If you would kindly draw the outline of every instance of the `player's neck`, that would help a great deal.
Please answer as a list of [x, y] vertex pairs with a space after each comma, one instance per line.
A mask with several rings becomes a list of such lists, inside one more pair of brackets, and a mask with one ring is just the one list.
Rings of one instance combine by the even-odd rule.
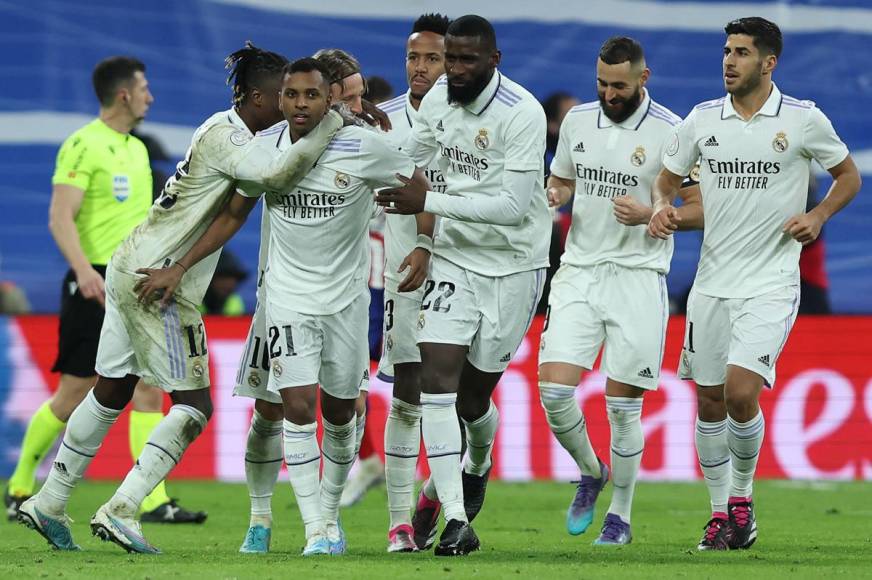
[[267, 128], [263, 126], [259, 121], [256, 114], [249, 108], [243, 104], [235, 107], [236, 112], [245, 124], [252, 134]]
[[760, 111], [768, 99], [773, 89], [773, 84], [770, 77], [767, 76], [763, 79], [758, 87], [752, 92], [742, 96], [732, 95], [732, 103], [733, 107], [742, 118], [747, 121], [755, 114]]
[[125, 134], [129, 134], [136, 124], [134, 119], [126, 111], [122, 110], [115, 106], [107, 108], [100, 108], [99, 117], [102, 122], [110, 128], [119, 133]]
[[414, 110], [417, 111], [419, 108], [422, 101], [422, 98], [418, 98], [414, 96], [410, 93], [409, 96], [409, 101]]

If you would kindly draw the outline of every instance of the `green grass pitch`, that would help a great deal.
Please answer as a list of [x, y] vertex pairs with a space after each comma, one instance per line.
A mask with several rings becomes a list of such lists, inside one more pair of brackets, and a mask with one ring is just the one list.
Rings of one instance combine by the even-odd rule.
[[548, 578], [740, 578], [872, 578], [872, 483], [825, 483], [759, 482], [754, 489], [760, 538], [750, 550], [721, 553], [698, 553], [695, 548], [707, 516], [707, 494], [703, 484], [642, 483], [637, 487], [633, 518], [634, 543], [622, 548], [594, 548], [591, 544], [608, 503], [611, 487], [601, 496], [594, 525], [583, 536], [571, 537], [564, 530], [564, 513], [575, 488], [560, 483], [491, 484], [484, 509], [474, 525], [482, 541], [482, 550], [465, 558], [435, 558], [431, 553], [390, 555], [385, 552], [387, 517], [384, 487], [374, 489], [360, 504], [342, 512], [350, 551], [345, 557], [302, 558], [298, 555], [303, 542], [302, 528], [288, 482], [282, 481], [275, 494], [272, 553], [264, 556], [237, 554], [248, 523], [248, 500], [245, 486], [207, 482], [172, 482], [170, 491], [189, 507], [209, 510], [209, 520], [202, 526], [145, 525], [145, 535], [165, 553], [160, 556], [130, 556], [113, 544], [103, 543], [90, 535], [88, 522], [95, 509], [112, 494], [116, 484], [86, 482], [75, 491], [70, 507], [75, 540], [85, 549], [79, 553], [53, 552], [39, 535], [18, 524], [0, 522], [0, 578], [259, 578], [325, 578], [397, 580], [401, 578]]

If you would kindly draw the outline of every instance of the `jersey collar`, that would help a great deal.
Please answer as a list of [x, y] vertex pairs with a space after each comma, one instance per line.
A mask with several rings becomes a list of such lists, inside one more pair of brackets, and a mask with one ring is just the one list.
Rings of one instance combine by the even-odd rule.
[[234, 106], [228, 112], [228, 118], [230, 123], [243, 129], [251, 135], [253, 134], [248, 127], [236, 110]]
[[496, 69], [490, 81], [476, 98], [470, 103], [464, 106], [465, 109], [477, 116], [481, 115], [493, 101], [500, 86], [502, 81], [501, 73]]
[[[769, 96], [759, 111], [754, 114], [749, 121], [757, 116], [763, 116], [776, 117], [779, 115], [783, 99], [782, 94], [775, 84], [776, 83], [772, 83], [772, 88]], [[732, 96], [728, 94], [723, 102], [721, 118], [723, 120], [733, 117], [742, 118], [734, 108], [732, 104]]]
[[642, 101], [639, 106], [630, 117], [619, 123], [614, 123], [603, 111], [601, 105], [598, 114], [597, 124], [598, 128], [609, 128], [615, 126], [629, 130], [638, 130], [644, 120], [647, 116], [651, 103], [650, 95], [647, 90], [643, 88], [644, 96]]
[[411, 103], [411, 90], [409, 89], [406, 94], [405, 107], [405, 111], [404, 109], [406, 119], [410, 128], [413, 127], [413, 120], [418, 112], [414, 108]]

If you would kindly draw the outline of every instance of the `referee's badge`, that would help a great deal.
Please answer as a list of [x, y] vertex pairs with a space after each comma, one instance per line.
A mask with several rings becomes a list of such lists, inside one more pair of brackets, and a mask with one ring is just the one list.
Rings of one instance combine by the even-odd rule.
[[283, 371], [282, 367], [278, 361], [275, 361], [271, 363], [273, 374], [276, 378], [280, 377], [282, 375]]
[[633, 165], [637, 167], [641, 166], [645, 163], [647, 158], [646, 156], [644, 147], [639, 146], [635, 148], [635, 151], [631, 155], [630, 160]]
[[250, 387], [254, 388], [258, 388], [261, 384], [261, 380], [258, 374], [252, 371], [248, 378], [248, 383]]
[[481, 150], [484, 150], [488, 148], [490, 143], [489, 142], [488, 131], [484, 128], [480, 128], [478, 134], [474, 140], [475, 147]]
[[340, 189], [344, 189], [350, 186], [350, 177], [343, 173], [337, 171], [334, 181], [335, 186]]
[[122, 202], [128, 198], [130, 194], [130, 185], [128, 175], [113, 175], [113, 195], [117, 201]]
[[785, 132], [778, 132], [773, 140], [772, 144], [773, 148], [777, 152], [782, 153], [786, 151], [789, 146], [789, 143], [786, 136]]

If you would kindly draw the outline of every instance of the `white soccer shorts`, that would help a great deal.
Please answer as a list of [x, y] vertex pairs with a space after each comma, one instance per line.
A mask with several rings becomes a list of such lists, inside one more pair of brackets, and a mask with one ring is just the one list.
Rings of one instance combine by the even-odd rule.
[[692, 290], [689, 297], [684, 341], [679, 372], [680, 378], [691, 379], [701, 386], [713, 386], [725, 384], [727, 365], [735, 365], [749, 370], [763, 377], [767, 386], [773, 386], [776, 378], [776, 362], [784, 347], [797, 315], [800, 296], [799, 286], [788, 286], [751, 298], [721, 298], [705, 295]]
[[267, 339], [267, 329], [265, 307], [262, 302], [258, 301], [240, 360], [234, 390], [234, 396], [243, 396], [273, 403], [281, 404], [282, 400], [279, 395], [268, 390], [270, 360]]
[[269, 391], [278, 394], [281, 389], [320, 384], [322, 390], [332, 396], [341, 399], [356, 399], [361, 391], [368, 389], [369, 369], [368, 326], [369, 322], [369, 291], [365, 289], [362, 293], [340, 312], [328, 315], [313, 315], [296, 312], [286, 305], [271, 302], [268, 295], [266, 312], [268, 345], [270, 361]]
[[571, 364], [591, 370], [603, 345], [604, 351], [601, 365], [604, 372], [612, 380], [649, 390], [657, 389], [663, 355], [668, 313], [668, 299], [664, 274], [650, 269], [626, 268], [609, 262], [590, 267], [578, 267], [563, 263], [552, 280], [546, 322], [540, 341], [539, 364], [554, 362]]
[[484, 276], [462, 268], [435, 255], [431, 261], [431, 273], [424, 286], [424, 294], [418, 319], [418, 343], [439, 343], [469, 346], [467, 360], [479, 370], [490, 373], [501, 372], [507, 368], [530, 326], [541, 294], [545, 276], [544, 268], [497, 277]]
[[413, 292], [397, 292], [397, 282], [386, 279], [385, 284], [382, 352], [378, 368], [379, 374], [389, 377], [394, 377], [393, 366], [397, 364], [412, 363], [417, 363], [421, 361], [419, 348], [417, 342], [418, 328], [418, 319], [424, 292], [424, 286]]

